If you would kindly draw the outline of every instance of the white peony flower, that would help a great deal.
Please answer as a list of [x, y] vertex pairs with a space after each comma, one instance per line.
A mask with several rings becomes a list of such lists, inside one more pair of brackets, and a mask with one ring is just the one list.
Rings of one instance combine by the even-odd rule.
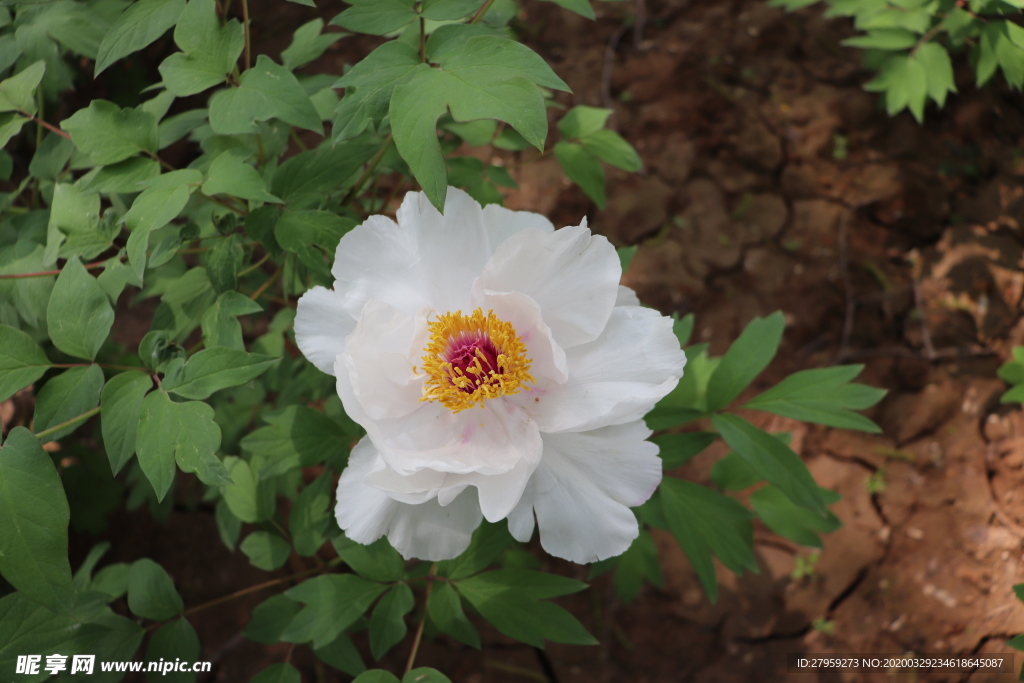
[[370, 543], [385, 535], [401, 555], [435, 561], [460, 555], [483, 516], [492, 522], [507, 519], [511, 535], [524, 542], [532, 536], [535, 515], [543, 548], [550, 554], [584, 564], [624, 553], [639, 531], [631, 508], [648, 500], [661, 480], [662, 464], [641, 417], [677, 385], [686, 361], [668, 318], [641, 306], [632, 291], [619, 285], [621, 266], [612, 244], [583, 225], [556, 230], [544, 216], [490, 205], [483, 208], [463, 191], [449, 188], [443, 217], [420, 192], [407, 194], [395, 221], [374, 215], [341, 239], [333, 267], [334, 291], [316, 286], [300, 298], [294, 327], [299, 348], [320, 369], [337, 377], [337, 391], [348, 415], [368, 432], [353, 450], [338, 485], [336, 514], [339, 525], [355, 542]]

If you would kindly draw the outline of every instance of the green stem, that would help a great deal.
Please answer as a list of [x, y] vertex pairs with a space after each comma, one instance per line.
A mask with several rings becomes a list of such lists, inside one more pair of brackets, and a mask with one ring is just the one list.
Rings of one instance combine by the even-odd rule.
[[250, 23], [248, 7], [248, 0], [241, 0], [243, 17], [244, 35], [244, 60], [245, 70], [248, 71], [251, 64], [251, 52], [250, 29]]
[[394, 141], [393, 135], [389, 134], [384, 144], [374, 157], [371, 160], [367, 168], [345, 196], [342, 201], [342, 205], [348, 205], [360, 191], [368, 178], [380, 163], [382, 159], [390, 148]]
[[[429, 581], [426, 588], [424, 602], [423, 614], [417, 627], [412, 646], [405, 668], [403, 675], [407, 674], [412, 670], [418, 651], [423, 634], [427, 615], [427, 605], [433, 584], [433, 581]], [[432, 577], [436, 575], [437, 567], [436, 563], [431, 566], [428, 577]]]
[[242, 270], [238, 273], [238, 277], [240, 278], [256, 270], [261, 266], [268, 260], [270, 259], [270, 254], [268, 253], [255, 263], [248, 267]]
[[468, 24], [475, 24], [479, 22], [487, 12], [490, 8], [494, 1], [495, 0], [488, 0], [477, 12], [471, 19]]
[[59, 424], [37, 433], [34, 435], [43, 443], [48, 443], [47, 438], [51, 435], [67, 427], [84, 421], [100, 412], [100, 407], [98, 406], [78, 416]]
[[283, 267], [279, 267], [249, 298], [253, 301], [255, 301], [268, 290], [281, 275], [283, 271]]

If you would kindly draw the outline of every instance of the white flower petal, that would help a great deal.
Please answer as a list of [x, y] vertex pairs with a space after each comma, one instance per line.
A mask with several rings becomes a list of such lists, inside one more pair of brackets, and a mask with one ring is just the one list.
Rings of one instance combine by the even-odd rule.
[[545, 216], [527, 211], [514, 211], [496, 204], [489, 204], [483, 208], [483, 222], [489, 236], [492, 250], [508, 238], [524, 229], [535, 228], [545, 233], [550, 233], [554, 231], [554, 226]]
[[350, 539], [368, 545], [386, 534], [391, 544], [407, 559], [416, 558], [432, 561], [455, 558], [469, 546], [472, 533], [478, 526], [482, 518], [475, 495], [463, 494], [443, 508], [435, 499], [415, 506], [396, 501], [383, 492], [364, 483], [365, 476], [373, 468], [379, 457], [370, 440], [364, 437], [351, 452], [348, 466], [339, 479], [335, 512], [338, 523]]
[[531, 359], [530, 372], [535, 379], [543, 379], [560, 383], [565, 381], [567, 377], [566, 353], [554, 340], [550, 330], [544, 322], [540, 307], [527, 295], [517, 292], [502, 293], [485, 290], [476, 296], [473, 304], [480, 306], [484, 310], [493, 310], [497, 317], [513, 326], [517, 335], [527, 348], [527, 357]]
[[358, 324], [348, 340], [342, 359], [354, 394], [364, 414], [372, 420], [401, 417], [421, 407], [423, 379], [412, 371], [417, 360], [413, 358], [417, 319], [407, 313], [397, 310], [388, 303], [374, 299], [364, 306]]
[[685, 366], [686, 358], [672, 330], [672, 320], [651, 309], [633, 306], [621, 306], [614, 309], [602, 334], [592, 342], [570, 348], [565, 352], [570, 373], [567, 381], [561, 384], [539, 385], [525, 397], [512, 396], [538, 423], [542, 432], [582, 431], [639, 419], [676, 386]]
[[618, 288], [617, 297], [615, 303], [615, 307], [624, 306], [639, 306], [640, 302], [637, 295], [631, 288], [620, 285]]
[[638, 534], [638, 524], [630, 507], [638, 506], [650, 498], [662, 478], [662, 465], [655, 445], [645, 440], [652, 432], [640, 421], [581, 433], [544, 434], [544, 451], [542, 461], [535, 472], [519, 505], [510, 517], [510, 532], [523, 539], [527, 525], [523, 517], [532, 509], [536, 514], [542, 547], [550, 554], [579, 563], [590, 563], [618, 555], [625, 551]]
[[333, 291], [317, 285], [309, 290], [299, 298], [294, 324], [297, 345], [308, 360], [323, 372], [333, 375], [335, 360], [344, 352], [346, 339], [356, 326], [356, 319], [347, 312], [340, 297]]
[[562, 228], [552, 233], [545, 233], [537, 229], [523, 230], [502, 242], [474, 284], [474, 297], [485, 290], [500, 292], [522, 292], [537, 302], [556, 342], [565, 349], [595, 339], [603, 329], [617, 298], [621, 266], [614, 248], [604, 237], [592, 235], [584, 226]]

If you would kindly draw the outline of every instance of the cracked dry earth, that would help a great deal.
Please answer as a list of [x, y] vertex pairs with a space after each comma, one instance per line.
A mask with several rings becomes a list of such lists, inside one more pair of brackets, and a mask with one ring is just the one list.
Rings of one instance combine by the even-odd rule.
[[[810, 552], [757, 529], [761, 574], [738, 577], [721, 570], [722, 596], [711, 606], [682, 552], [667, 533], [657, 537], [666, 580], [662, 589], [647, 587], [632, 605], [618, 604], [606, 578], [570, 606], [602, 641], [601, 652], [551, 645], [550, 662], [560, 681], [1007, 681], [1015, 675], [935, 672], [786, 674], [786, 653], [1007, 653], [1006, 639], [1024, 631], [1024, 606], [1013, 598], [1011, 585], [1024, 581], [1024, 418], [1019, 408], [997, 403], [1005, 385], [994, 376], [1012, 345], [1024, 343], [1020, 311], [1024, 280], [1024, 164], [1019, 155], [1024, 119], [1020, 94], [972, 88], [969, 73], [960, 74], [960, 93], [919, 127], [907, 114], [889, 120], [860, 86], [866, 78], [855, 52], [839, 47], [849, 28], [810, 9], [789, 16], [760, 2], [648, 1], [641, 32], [620, 29], [636, 7], [608, 4], [594, 26], [568, 13], [527, 5], [526, 24], [535, 28], [533, 42], [575, 91], [564, 103], [614, 106], [613, 125], [637, 147], [646, 165], [639, 176], [610, 175], [608, 207], [598, 212], [577, 189], [562, 181], [555, 162], [547, 158], [521, 169], [509, 206], [547, 213], [558, 224], [576, 224], [582, 214], [618, 245], [641, 244], [626, 280], [650, 306], [697, 315], [696, 337], [719, 355], [752, 317], [783, 309], [789, 323], [781, 352], [754, 389], [762, 389], [796, 370], [842, 362], [866, 363], [862, 381], [891, 390], [870, 416], [884, 428], [878, 437], [819, 428], [754, 413], [750, 419], [774, 431], [789, 431], [818, 482], [844, 496], [834, 509], [845, 525], [828, 536], [812, 577], [791, 579], [797, 558]], [[474, 655], [434, 644], [422, 661], [442, 666], [462, 661], [460, 681], [544, 680], [534, 654], [508, 646]], [[711, 464], [725, 452], [712, 448], [673, 474], [708, 483]], [[811, 625], [818, 617], [832, 622], [830, 630]], [[500, 635], [485, 632], [485, 642], [502, 643]]]

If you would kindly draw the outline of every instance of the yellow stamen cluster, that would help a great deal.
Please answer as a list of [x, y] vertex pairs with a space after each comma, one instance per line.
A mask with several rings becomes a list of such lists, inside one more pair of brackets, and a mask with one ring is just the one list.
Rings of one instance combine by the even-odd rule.
[[470, 315], [463, 315], [461, 311], [443, 314], [436, 320], [428, 323], [431, 339], [424, 351], [422, 371], [428, 375], [421, 401], [438, 401], [454, 413], [476, 406], [483, 407], [485, 400], [516, 393], [528, 382], [536, 382], [528, 372], [532, 360], [526, 357], [526, 347], [511, 324], [501, 320], [490, 311], [485, 315], [480, 307]]

